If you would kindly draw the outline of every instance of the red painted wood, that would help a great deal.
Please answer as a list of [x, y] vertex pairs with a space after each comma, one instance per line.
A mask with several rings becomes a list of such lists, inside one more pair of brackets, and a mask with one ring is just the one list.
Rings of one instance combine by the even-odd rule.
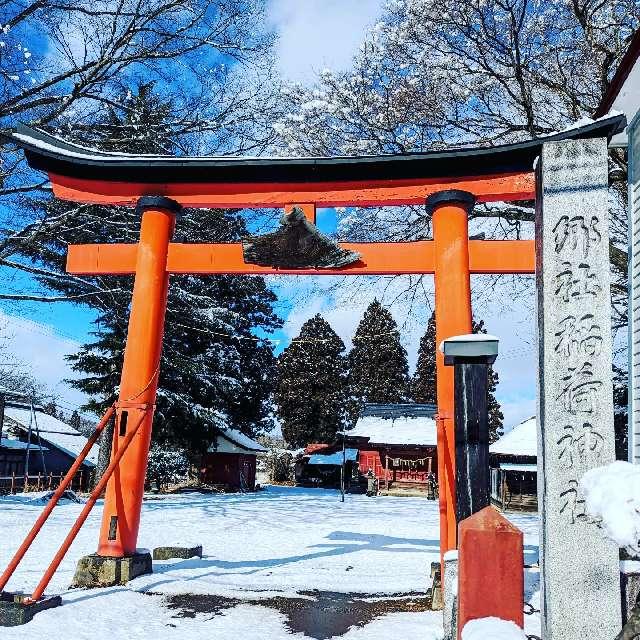
[[229, 183], [137, 183], [92, 180], [49, 174], [54, 193], [60, 199], [77, 202], [134, 206], [141, 196], [149, 195], [170, 197], [184, 206], [234, 208], [283, 207], [295, 202], [312, 203], [320, 207], [347, 206], [395, 206], [411, 204], [422, 205], [429, 195], [443, 190], [456, 189], [472, 192], [480, 202], [530, 200], [535, 199], [535, 184], [533, 172], [516, 172], [497, 175], [376, 181], [357, 181], [335, 182], [227, 184]]
[[496, 617], [513, 622], [523, 629], [524, 576], [523, 533], [492, 507], [487, 507], [459, 523], [458, 598], [458, 640], [465, 624], [471, 620], [488, 617]]
[[[237, 243], [213, 244], [170, 244], [166, 268], [170, 273], [288, 275], [369, 275], [421, 274], [434, 272], [434, 246], [432, 240], [400, 243], [339, 243], [343, 248], [355, 251], [362, 255], [362, 260], [352, 265], [338, 269], [314, 269], [284, 270], [244, 263], [241, 244]], [[533, 241], [486, 241], [474, 240], [469, 242], [470, 273], [481, 274], [519, 273], [524, 274], [535, 272], [535, 249]], [[138, 246], [134, 244], [105, 244], [101, 245], [69, 245], [67, 260], [67, 272], [75, 274], [134, 274]]]

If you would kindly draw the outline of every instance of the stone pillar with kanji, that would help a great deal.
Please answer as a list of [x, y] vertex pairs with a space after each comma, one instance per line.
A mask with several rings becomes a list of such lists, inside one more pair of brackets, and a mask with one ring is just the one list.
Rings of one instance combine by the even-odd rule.
[[606, 138], [544, 143], [537, 167], [536, 264], [539, 350], [538, 429], [538, 492], [541, 505], [541, 534], [540, 539], [542, 640], [612, 640], [621, 629], [620, 579], [617, 547], [587, 517], [578, 482], [587, 470], [612, 462], [615, 458], [612, 383], [612, 354], [608, 216], [608, 156]]

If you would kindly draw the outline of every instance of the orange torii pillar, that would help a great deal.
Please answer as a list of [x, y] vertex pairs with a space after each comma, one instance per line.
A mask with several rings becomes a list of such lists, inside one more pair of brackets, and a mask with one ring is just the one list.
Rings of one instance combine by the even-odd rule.
[[[468, 240], [468, 213], [476, 199], [470, 192], [458, 190], [437, 190], [425, 200], [433, 216], [433, 239], [404, 243], [339, 243], [341, 247], [360, 253], [359, 262], [339, 268], [278, 268], [244, 262], [242, 243], [179, 244], [170, 242], [175, 213], [179, 205], [166, 198], [142, 197], [137, 208], [144, 208], [140, 244], [70, 245], [67, 261], [68, 273], [91, 275], [105, 274], [136, 275], [123, 373], [116, 443], [117, 448], [128, 423], [144, 412], [144, 428], [126, 453], [120, 468], [109, 483], [98, 552], [98, 557], [125, 557], [135, 552], [161, 347], [168, 274], [251, 275], [359, 275], [435, 274], [436, 337], [438, 345], [443, 339], [470, 332], [471, 323], [470, 274], [534, 273], [534, 246], [531, 240]], [[453, 428], [454, 404], [452, 368], [444, 367], [443, 356], [437, 353], [438, 444], [438, 467], [440, 487], [441, 553], [456, 548], [455, 495], [455, 442]], [[308, 219], [314, 220], [315, 203], [308, 202], [302, 206]]]
[[475, 196], [469, 192], [457, 190], [447, 190], [435, 193], [425, 200], [427, 211], [431, 212], [433, 233], [436, 336], [437, 396], [438, 413], [436, 422], [437, 428], [440, 522], [440, 545], [442, 553], [457, 547], [457, 530], [455, 502], [456, 496], [454, 417], [454, 383], [453, 368], [445, 366], [443, 353], [438, 349], [441, 342], [452, 336], [470, 333], [472, 324], [468, 230], [468, 214], [475, 202]]
[[134, 285], [123, 364], [113, 444], [112, 458], [127, 434], [127, 427], [131, 428], [142, 418], [140, 427], [107, 485], [98, 550], [98, 555], [117, 558], [135, 555], [137, 541], [160, 365], [169, 279], [167, 268], [168, 248], [174, 231], [176, 215], [182, 207], [173, 200], [163, 197], [141, 197], [136, 208], [142, 214], [139, 243], [137, 249]]

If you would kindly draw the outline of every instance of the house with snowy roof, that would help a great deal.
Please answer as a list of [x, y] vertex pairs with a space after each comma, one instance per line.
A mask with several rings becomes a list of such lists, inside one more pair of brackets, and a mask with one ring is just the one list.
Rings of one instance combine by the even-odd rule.
[[407, 403], [403, 404], [368, 404], [364, 406], [354, 427], [344, 433], [344, 458], [342, 438], [328, 447], [306, 456], [297, 473], [297, 481], [303, 485], [309, 478], [322, 477], [326, 480], [321, 486], [338, 486], [340, 479], [340, 470], [344, 459], [347, 489], [353, 491], [366, 487], [366, 478], [371, 473], [377, 478], [379, 491], [405, 493], [409, 491], [418, 491], [434, 498], [437, 479], [437, 432], [434, 418], [436, 407], [430, 404]]
[[[12, 475], [22, 476], [28, 471], [29, 477], [52, 476], [59, 478], [67, 472], [78, 455], [86, 444], [88, 439], [76, 429], [59, 418], [46, 414], [41, 407], [19, 402], [9, 401], [5, 404], [0, 453], [0, 475], [5, 478]], [[82, 479], [83, 488], [87, 486], [90, 476], [97, 462], [98, 447], [94, 445], [82, 464], [73, 486], [78, 486]]]
[[254, 490], [256, 479], [256, 459], [258, 454], [266, 452], [266, 448], [257, 442], [239, 431], [227, 426], [221, 426], [208, 449], [201, 459], [200, 478], [201, 482], [211, 485], [218, 485], [228, 491]]
[[537, 418], [533, 416], [515, 426], [490, 447], [491, 500], [494, 505], [504, 510], [537, 510]]

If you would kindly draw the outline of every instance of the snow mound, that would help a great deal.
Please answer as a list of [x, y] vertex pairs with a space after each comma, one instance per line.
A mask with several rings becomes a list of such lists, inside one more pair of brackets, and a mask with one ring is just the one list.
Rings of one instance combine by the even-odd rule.
[[496, 617], [489, 617], [469, 621], [464, 627], [461, 634], [462, 640], [527, 640], [527, 637], [522, 629], [511, 621], [506, 621]]
[[585, 499], [585, 510], [590, 517], [597, 519], [608, 537], [616, 542], [618, 546], [637, 551], [640, 538], [640, 466], [622, 461], [617, 461], [608, 465], [591, 470], [585, 473], [579, 483]]
[[[39, 492], [35, 492], [19, 493], [2, 497], [1, 500], [8, 502], [32, 505], [42, 505], [47, 504], [54, 494], [54, 491], [41, 491]], [[77, 496], [72, 490], [66, 490], [58, 502], [58, 504], [73, 503], [84, 503], [85, 501]]]

